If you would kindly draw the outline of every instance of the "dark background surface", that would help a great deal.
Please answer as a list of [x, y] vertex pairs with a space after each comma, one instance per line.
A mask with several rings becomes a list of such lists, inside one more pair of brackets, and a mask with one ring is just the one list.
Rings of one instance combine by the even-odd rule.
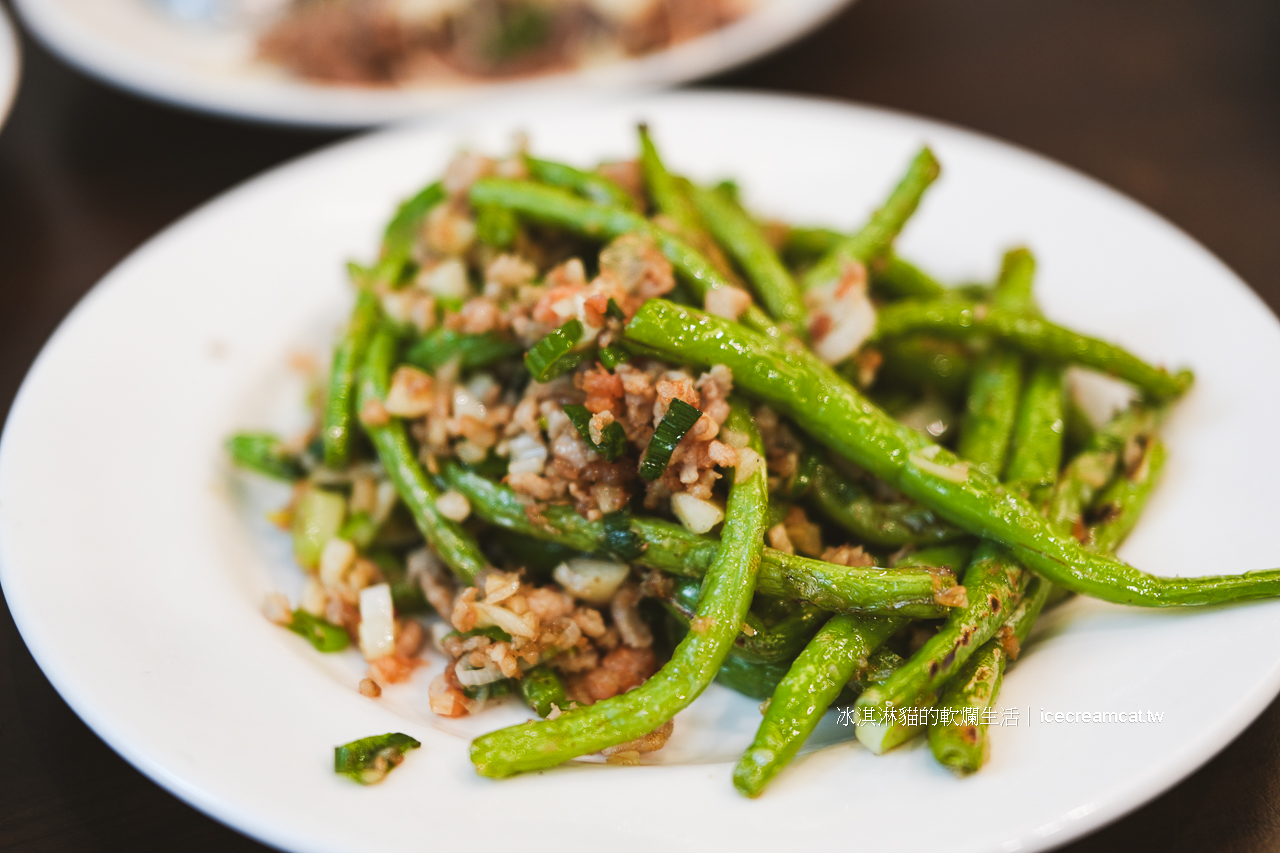
[[[804, 41], [712, 84], [824, 95], [884, 105], [968, 126], [1039, 151], [1110, 183], [1172, 220], [1226, 261], [1276, 310], [1280, 298], [1280, 4], [1265, 0], [864, 0]], [[160, 228], [233, 184], [339, 137], [333, 134], [274, 129], [207, 118], [135, 99], [75, 73], [28, 39], [21, 92], [0, 140], [0, 404], [6, 412], [26, 370], [59, 321], [100, 276]], [[79, 721], [38, 670], [4, 608], [0, 608], [0, 851], [246, 851], [266, 849], [184, 805], [131, 768]], [[1159, 799], [1066, 850], [1267, 851], [1280, 849], [1280, 712], [1278, 701], [1217, 758]]]

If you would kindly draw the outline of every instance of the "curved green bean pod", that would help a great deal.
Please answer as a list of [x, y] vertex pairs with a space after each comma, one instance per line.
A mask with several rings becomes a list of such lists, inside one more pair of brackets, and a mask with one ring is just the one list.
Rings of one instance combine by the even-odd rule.
[[[832, 612], [862, 612], [933, 618], [945, 615], [948, 608], [935, 600], [956, 583], [953, 571], [917, 565], [911, 568], [848, 567], [765, 548], [756, 589], [763, 594], [809, 602]], [[530, 520], [519, 494], [447, 460], [440, 468], [446, 484], [467, 498], [475, 515], [486, 522], [544, 541], [550, 541], [584, 552], [608, 551], [609, 533], [603, 521], [588, 521], [568, 506], [554, 504], [543, 509], [538, 523]], [[702, 577], [715, 561], [721, 542], [689, 532], [679, 525], [657, 519], [633, 517], [629, 527], [645, 546], [639, 555], [619, 554], [626, 561], [686, 577]]]
[[611, 180], [596, 172], [586, 171], [558, 162], [526, 156], [525, 163], [531, 178], [541, 183], [569, 190], [590, 201], [629, 210], [635, 210], [635, 201], [629, 193]]
[[1160, 577], [1142, 572], [1110, 556], [1089, 553], [1080, 543], [1055, 531], [1030, 502], [1006, 490], [992, 477], [961, 462], [956, 456], [910, 428], [898, 424], [870, 403], [814, 355], [800, 348], [790, 348], [740, 325], [656, 298], [646, 303], [626, 327], [626, 337], [683, 364], [728, 365], [739, 390], [768, 403], [828, 447], [966, 531], [1007, 544], [1020, 564], [1072, 591], [1117, 603], [1145, 606], [1189, 606], [1280, 595], [1280, 570], [1200, 577]]
[[646, 190], [655, 209], [671, 219], [686, 239], [693, 240], [704, 231], [703, 223], [691, 199], [675, 176], [668, 171], [653, 141], [646, 125], [640, 124], [637, 128], [640, 146], [639, 160]]
[[875, 211], [866, 225], [856, 233], [843, 239], [806, 272], [802, 284], [807, 289], [824, 285], [839, 279], [847, 262], [854, 261], [866, 264], [888, 251], [892, 243], [916, 209], [924, 193], [940, 173], [940, 165], [931, 150], [927, 147], [921, 149], [910, 164], [906, 173], [882, 207]]
[[872, 289], [887, 298], [898, 299], [931, 299], [947, 294], [947, 288], [923, 270], [890, 251], [873, 262], [870, 268]]
[[850, 533], [858, 541], [875, 547], [896, 548], [909, 544], [930, 545], [945, 543], [963, 537], [964, 532], [939, 520], [933, 512], [917, 504], [907, 503], [890, 504], [877, 501], [829, 465], [821, 463], [814, 472], [811, 485], [805, 496], [807, 503], [828, 519]]
[[[387, 423], [380, 425], [362, 424], [399, 495], [411, 513], [418, 528], [438, 555], [462, 582], [470, 585], [487, 564], [474, 537], [457, 523], [444, 517], [435, 506], [441, 491], [426, 477], [418, 462], [402, 421], [392, 417]], [[373, 335], [360, 371], [358, 405], [361, 410], [371, 402], [380, 403], [385, 399], [397, 344], [396, 331], [384, 323]]]
[[749, 797], [758, 797], [768, 782], [791, 761], [826, 711], [870, 653], [901, 627], [905, 619], [838, 615], [828, 620], [799, 655], [773, 693], [768, 708], [752, 743], [740, 759], [733, 773], [734, 787]]
[[1077, 333], [1036, 316], [953, 298], [945, 298], [926, 302], [906, 301], [885, 306], [878, 315], [875, 339], [887, 339], [906, 334], [926, 332], [951, 337], [967, 337], [973, 334], [986, 334], [1026, 354], [1044, 361], [1079, 364], [1119, 378], [1158, 398], [1178, 397], [1192, 385], [1193, 375], [1187, 369], [1171, 375], [1164, 369], [1151, 365], [1116, 345]]
[[1163, 442], [1153, 436], [1143, 457], [1131, 471], [1123, 471], [1101, 494], [1091, 509], [1091, 514], [1098, 519], [1089, 529], [1087, 545], [1100, 552], [1114, 552], [1132, 531], [1163, 470], [1166, 454]]
[[[497, 178], [484, 178], [474, 183], [469, 194], [473, 205], [493, 204], [508, 207], [531, 220], [606, 241], [632, 232], [652, 238], [697, 300], [704, 303], [708, 292], [733, 285], [703, 254], [687, 242], [633, 211], [592, 203], [559, 189], [525, 181]], [[777, 339], [783, 334], [758, 306], [751, 305], [740, 319], [750, 327]]]
[[693, 201], [708, 231], [746, 276], [763, 308], [785, 329], [801, 339], [807, 339], [808, 317], [800, 289], [755, 221], [731, 200], [717, 191], [695, 186], [692, 190]]
[[374, 282], [394, 287], [399, 284], [412, 260], [412, 252], [420, 225], [432, 209], [445, 200], [447, 194], [441, 182], [434, 182], [401, 204], [385, 230], [379, 259], [373, 270], [372, 278]]
[[[813, 605], [801, 602], [793, 613], [769, 627], [750, 610], [744, 621], [744, 628], [734, 640], [734, 653], [746, 661], [756, 663], [773, 663], [792, 660], [831, 614]], [[695, 616], [701, 585], [696, 579], [688, 579], [675, 585], [671, 597], [665, 601], [669, 612], [687, 626]]]
[[1091, 505], [1098, 494], [1112, 479], [1119, 459], [1129, 441], [1148, 441], [1161, 413], [1142, 406], [1134, 406], [1119, 413], [1095, 433], [1087, 446], [1068, 463], [1049, 500], [1046, 515], [1050, 523], [1065, 535], [1071, 534], [1083, 508]]
[[355, 414], [355, 395], [356, 373], [380, 317], [380, 308], [376, 295], [362, 288], [357, 294], [355, 306], [348, 326], [334, 353], [323, 414], [321, 434], [322, 438], [324, 463], [328, 468], [337, 469], [345, 467], [349, 461], [352, 427]]
[[[480, 775], [497, 778], [552, 767], [570, 759], [635, 739], [658, 728], [701, 694], [723, 664], [749, 608], [760, 563], [768, 500], [767, 471], [761, 466], [730, 486], [720, 552], [704, 577], [702, 597], [690, 630], [661, 670], [636, 689], [587, 707], [569, 711], [552, 720], [526, 723], [481, 736], [471, 744], [471, 759]], [[743, 404], [735, 404], [724, 426], [747, 435], [750, 448], [763, 455], [763, 446], [754, 423]]]

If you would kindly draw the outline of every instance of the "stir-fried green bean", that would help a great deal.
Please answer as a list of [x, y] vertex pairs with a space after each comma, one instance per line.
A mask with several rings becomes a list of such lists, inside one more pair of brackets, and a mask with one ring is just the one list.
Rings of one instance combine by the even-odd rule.
[[1179, 578], [1148, 575], [1108, 555], [1091, 554], [1074, 539], [1057, 533], [1030, 502], [1006, 492], [994, 478], [970, 466], [917, 432], [895, 422], [859, 394], [812, 353], [788, 347], [737, 324], [659, 299], [647, 302], [626, 327], [626, 337], [676, 361], [703, 366], [724, 363], [732, 372], [738, 389], [773, 406], [822, 443], [965, 530], [1008, 545], [1017, 561], [1066, 589], [1117, 603], [1144, 606], [1190, 606], [1280, 595], [1280, 570], [1266, 570], [1242, 574]]
[[[766, 519], [767, 478], [764, 466], [731, 483], [720, 552], [704, 577], [702, 596], [689, 632], [672, 653], [671, 659], [640, 687], [594, 705], [565, 712], [553, 720], [527, 723], [481, 736], [471, 743], [471, 758], [479, 774], [495, 778], [554, 766], [570, 759], [638, 738], [656, 729], [693, 701], [712, 681], [728, 653], [750, 605], [759, 566]], [[734, 405], [725, 426], [748, 436], [748, 445], [759, 454], [764, 450], [753, 420], [742, 405]]]
[[379, 320], [380, 311], [377, 299], [371, 292], [361, 289], [357, 294], [355, 307], [350, 321], [334, 354], [325, 404], [321, 432], [324, 451], [324, 462], [327, 467], [337, 469], [344, 467], [349, 460], [353, 421], [355, 417], [355, 393], [356, 373], [370, 339]]
[[[487, 563], [474, 537], [457, 523], [445, 517], [435, 505], [441, 491], [426, 477], [418, 461], [403, 424], [398, 418], [385, 417], [385, 422], [379, 423], [364, 417], [362, 423], [399, 495], [410, 511], [418, 528], [436, 552], [463, 582], [470, 584]], [[388, 390], [389, 376], [397, 345], [397, 336], [394, 329], [384, 323], [374, 334], [361, 369], [358, 398], [361, 412], [372, 404], [380, 408]]]

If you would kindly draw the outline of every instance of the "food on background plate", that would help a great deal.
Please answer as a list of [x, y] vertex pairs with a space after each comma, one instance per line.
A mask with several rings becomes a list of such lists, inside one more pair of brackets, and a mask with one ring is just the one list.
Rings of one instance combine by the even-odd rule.
[[[940, 762], [961, 775], [978, 770], [990, 752], [986, 728], [1003, 677], [1042, 610], [1076, 593], [1131, 606], [1193, 606], [1280, 595], [1280, 570], [1195, 578], [1162, 578], [1133, 569], [1114, 556], [1156, 484], [1166, 456], [1158, 425], [1193, 381], [1189, 371], [1171, 372], [1042, 317], [1034, 299], [1035, 259], [1026, 248], [1008, 250], [994, 283], [948, 288], [894, 252], [893, 244], [940, 170], [932, 151], [921, 149], [886, 202], [853, 235], [760, 220], [744, 207], [733, 181], [703, 187], [669, 171], [643, 125], [638, 159], [585, 170], [518, 152], [498, 160], [466, 152], [394, 214], [372, 266], [351, 265], [356, 307], [338, 342], [310, 432], [287, 441], [257, 432], [232, 437], [228, 447], [239, 464], [295, 484], [293, 501], [276, 519], [290, 529], [307, 584], [297, 606], [275, 594], [267, 614], [329, 652], [355, 642], [369, 663], [362, 694], [414, 676], [428, 632], [449, 663], [429, 688], [432, 712], [455, 718], [518, 695], [541, 719], [477, 737], [470, 752], [478, 773], [497, 778], [599, 753], [612, 763], [638, 763], [670, 738], [675, 716], [715, 680], [763, 702], [760, 730], [733, 773], [736, 787], [753, 797], [792, 759], [830, 705], [844, 705], [861, 742], [878, 754], [922, 734]], [[1130, 405], [1099, 426], [1082, 413], [1063, 374], [1073, 364], [1126, 381], [1137, 392]]]
[[292, 0], [259, 38], [258, 55], [300, 77], [327, 83], [378, 85], [520, 77], [570, 69], [658, 51], [725, 26], [750, 10], [751, 0]]

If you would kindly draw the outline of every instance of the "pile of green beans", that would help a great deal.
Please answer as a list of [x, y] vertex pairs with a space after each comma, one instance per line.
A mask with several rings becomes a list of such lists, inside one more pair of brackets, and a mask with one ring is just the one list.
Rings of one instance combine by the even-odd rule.
[[[577, 708], [548, 656], [494, 692], [520, 695], [542, 719], [486, 734], [473, 742], [470, 756], [479, 774], [495, 778], [547, 768], [643, 737], [663, 726], [715, 680], [767, 703], [757, 734], [732, 773], [737, 790], [754, 798], [788, 765], [833, 703], [846, 703], [859, 742], [880, 754], [925, 731], [937, 761], [962, 776], [980, 768], [992, 750], [985, 724], [906, 724], [894, 711], [934, 706], [948, 720], [993, 708], [1008, 667], [1028, 645], [1041, 610], [1070, 593], [1143, 607], [1203, 606], [1280, 595], [1280, 569], [1189, 579], [1146, 574], [1114, 556], [1155, 487], [1166, 460], [1159, 424], [1193, 382], [1192, 373], [1156, 367], [1118, 346], [1052, 323], [1040, 314], [1033, 295], [1036, 258], [1024, 247], [1008, 251], [994, 283], [950, 288], [896, 252], [894, 244], [941, 170], [933, 151], [921, 148], [883, 204], [853, 233], [767, 222], [748, 211], [735, 184], [702, 185], [671, 171], [648, 127], [638, 132], [640, 189], [624, 189], [599, 172], [522, 154], [524, 178], [483, 176], [462, 193], [435, 182], [399, 207], [371, 268], [354, 267], [355, 309], [336, 346], [313, 443], [305, 452], [265, 432], [235, 435], [226, 447], [241, 465], [316, 493], [320, 527], [344, 530], [372, 560], [378, 547], [395, 577], [394, 542], [425, 542], [463, 585], [483, 581], [495, 543], [536, 574], [574, 554], [611, 559], [654, 573], [669, 660], [639, 688]], [[489, 371], [515, 390], [530, 380], [525, 348], [504, 327], [473, 335], [449, 320], [461, 307], [441, 298], [432, 330], [415, 332], [383, 311], [388, 293], [411, 285], [418, 263], [431, 264], [423, 228], [432, 210], [445, 202], [472, 217], [480, 241], [465, 258], [474, 279], [489, 260], [551, 233], [579, 247], [639, 235], [657, 248], [682, 286], [624, 312], [610, 300], [608, 340], [594, 345], [578, 324], [562, 371], [617, 370], [623, 361], [694, 369], [729, 368], [735, 386], [723, 432], [761, 464], [721, 472], [724, 521], [712, 534], [695, 533], [635, 500], [616, 514], [587, 518], [568, 503], [537, 503], [506, 485], [501, 457], [466, 463], [435, 446], [428, 455], [412, 425], [385, 412], [391, 377], [402, 364], [427, 373]], [[862, 265], [877, 312], [874, 330], [849, 362], [827, 365], [809, 347], [812, 298]], [[358, 466], [374, 466], [394, 485], [403, 520], [344, 519], [327, 488]], [[1133, 385], [1138, 399], [1100, 427], [1089, 422], [1068, 392], [1065, 369], [1075, 364]], [[772, 531], [797, 506], [821, 519], [823, 537], [856, 546], [800, 556]], [[872, 402], [933, 412], [938, 404], [960, 413], [958, 431], [914, 430]], [[310, 615], [296, 628], [327, 652], [344, 647], [340, 627]], [[607, 463], [636, 464], [647, 455], [613, 424]], [[781, 417], [795, 442], [765, 447], [760, 406]], [[593, 410], [568, 405], [594, 459], [607, 451], [590, 437]], [[445, 492], [466, 502], [468, 519], [462, 524], [436, 506]], [[715, 302], [744, 306], [729, 319], [701, 309]], [[663, 475], [665, 457], [643, 472], [647, 481]]]

